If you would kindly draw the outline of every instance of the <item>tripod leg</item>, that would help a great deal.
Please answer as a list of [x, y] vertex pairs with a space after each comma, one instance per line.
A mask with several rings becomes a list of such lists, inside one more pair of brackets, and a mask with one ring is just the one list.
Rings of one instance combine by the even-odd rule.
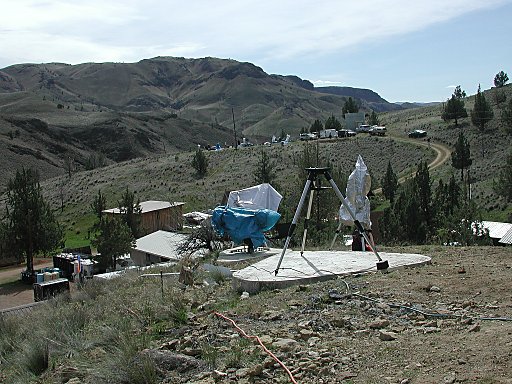
[[326, 178], [335, 192], [338, 197], [343, 203], [350, 215], [354, 221], [354, 223], [363, 236], [365, 240], [371, 247], [379, 262], [377, 265], [377, 269], [387, 270], [388, 266], [388, 261], [383, 262], [380, 256], [377, 251], [374, 243], [369, 238], [366, 232], [360, 222], [356, 218], [355, 214], [347, 203], [345, 198], [337, 186], [329, 173], [325, 172], [324, 174]]
[[311, 174], [306, 182], [306, 183], [304, 188], [291, 224], [288, 233], [278, 264], [275, 270], [275, 275], [277, 275], [285, 253], [289, 245], [289, 243], [295, 229], [297, 223], [308, 192], [313, 179], [312, 178]]
[[314, 189], [311, 189], [306, 218], [304, 224], [304, 229], [302, 242], [301, 249], [301, 254], [302, 256], [305, 248], [305, 244], [308, 230], [308, 226], [311, 214], [312, 206], [314, 198]]
[[340, 222], [335, 232], [335, 234], [331, 243], [329, 250], [332, 250], [333, 248], [338, 235], [339, 235], [340, 231], [341, 231], [342, 223], [341, 219], [340, 218]]

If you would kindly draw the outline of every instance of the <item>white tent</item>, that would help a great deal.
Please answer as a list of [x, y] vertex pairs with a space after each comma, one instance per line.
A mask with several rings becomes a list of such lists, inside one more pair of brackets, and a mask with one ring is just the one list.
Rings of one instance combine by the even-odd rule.
[[[371, 178], [362, 158], [359, 154], [355, 169], [348, 178], [346, 192], [346, 200], [352, 211], [355, 215], [357, 220], [367, 229], [371, 228], [370, 213], [370, 203], [367, 197], [371, 187]], [[354, 223], [352, 217], [342, 203], [340, 210], [340, 220], [346, 225], [353, 225]]]
[[267, 209], [277, 211], [282, 197], [270, 184], [266, 183], [236, 191], [230, 192], [227, 202], [227, 206], [234, 208], [259, 209]]

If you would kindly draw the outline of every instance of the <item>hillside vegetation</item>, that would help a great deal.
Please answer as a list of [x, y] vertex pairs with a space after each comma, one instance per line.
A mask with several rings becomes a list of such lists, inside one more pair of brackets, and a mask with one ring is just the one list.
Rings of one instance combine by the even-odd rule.
[[273, 135], [279, 135], [282, 131], [294, 135], [317, 119], [325, 119], [333, 114], [341, 119], [341, 109], [348, 95], [356, 97], [364, 111], [398, 108], [369, 90], [345, 89], [342, 94], [335, 95], [318, 92], [309, 81], [293, 76], [269, 75], [253, 64], [214, 58], [192, 59], [160, 57], [133, 63], [88, 63], [73, 65], [59, 63], [14, 65], [0, 70], [0, 179], [4, 180], [13, 175], [13, 166], [17, 164], [39, 168], [43, 179], [66, 173], [69, 166], [79, 170], [90, 168], [91, 159], [101, 158], [101, 165], [156, 154], [161, 154], [185, 150], [201, 145], [220, 143], [234, 145], [233, 124], [233, 113], [239, 140], [243, 135], [257, 142], [267, 141]]

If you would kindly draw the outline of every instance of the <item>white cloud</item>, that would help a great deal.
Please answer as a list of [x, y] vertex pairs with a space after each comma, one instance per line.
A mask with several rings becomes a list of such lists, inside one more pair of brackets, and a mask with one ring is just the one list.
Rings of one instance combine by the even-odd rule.
[[0, 34], [0, 67], [18, 62], [20, 58], [34, 62], [63, 61], [72, 63], [88, 61], [133, 61], [159, 55], [173, 55], [193, 57], [207, 56], [228, 57], [256, 62], [263, 62], [325, 54], [410, 33], [440, 22], [445, 22], [464, 13], [497, 6], [511, 0], [428, 0], [411, 2], [407, 0], [361, 0], [357, 2], [294, 0], [271, 1], [267, 0], [225, 0], [218, 2], [202, 0], [181, 1], [147, 0], [85, 0], [81, 1], [45, 0], [2, 0], [2, 30]]
[[315, 87], [334, 86], [339, 86], [344, 83], [340, 82], [342, 81], [321, 80], [312, 80], [314, 81], [310, 81], [314, 84]]

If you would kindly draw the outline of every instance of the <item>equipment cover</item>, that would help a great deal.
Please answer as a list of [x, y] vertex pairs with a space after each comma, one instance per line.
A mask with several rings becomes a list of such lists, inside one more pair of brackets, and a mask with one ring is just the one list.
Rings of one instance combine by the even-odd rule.
[[[367, 194], [369, 193], [371, 186], [371, 178], [366, 166], [361, 156], [359, 154], [358, 157], [355, 169], [350, 175], [347, 182], [346, 193], [346, 201], [359, 222], [362, 224], [365, 229], [371, 229], [370, 212], [370, 203]], [[340, 219], [346, 226], [355, 225], [352, 217], [342, 202], [339, 212]]]
[[268, 231], [276, 224], [280, 217], [279, 213], [275, 211], [267, 209], [259, 209], [255, 210], [242, 208], [233, 208], [226, 206], [218, 206], [213, 210], [212, 219], [212, 225], [216, 232], [221, 236], [228, 235], [237, 244], [241, 244], [246, 239], [250, 238], [255, 249], [256, 248], [265, 245], [266, 241], [263, 232]]
[[259, 209], [268, 209], [273, 211], [277, 211], [282, 197], [270, 184], [266, 183], [236, 191], [230, 192], [227, 202], [227, 206], [235, 208], [245, 208], [254, 210]]

